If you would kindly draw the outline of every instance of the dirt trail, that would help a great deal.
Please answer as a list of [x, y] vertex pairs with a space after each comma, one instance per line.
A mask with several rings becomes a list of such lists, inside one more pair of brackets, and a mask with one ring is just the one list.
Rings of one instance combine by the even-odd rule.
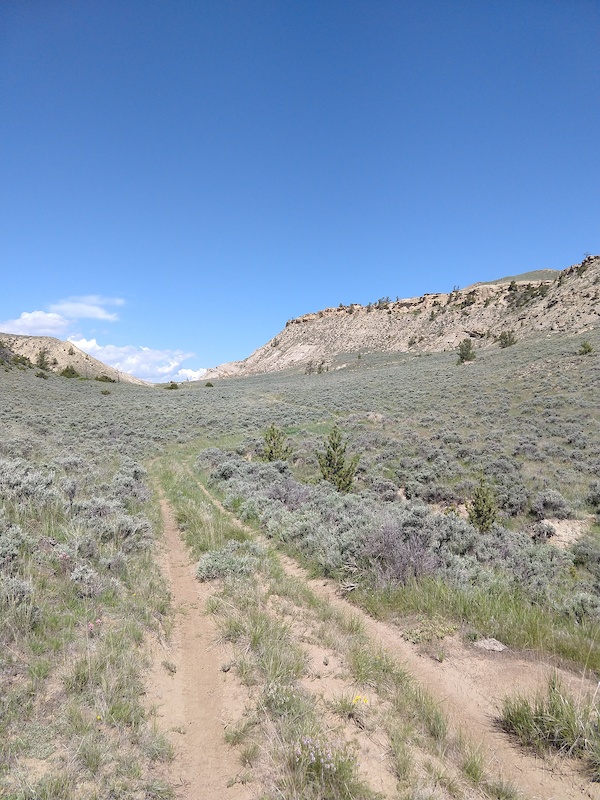
[[228, 653], [216, 644], [217, 631], [213, 621], [203, 610], [210, 590], [197, 582], [193, 574], [188, 553], [183, 543], [167, 501], [163, 497], [161, 501], [165, 550], [161, 566], [168, 582], [177, 615], [170, 644], [159, 643], [154, 647], [153, 664], [147, 687], [147, 702], [158, 709], [158, 728], [167, 734], [174, 746], [176, 755], [167, 772], [179, 800], [248, 800], [255, 795], [251, 788], [235, 781], [242, 771], [237, 754], [224, 740], [225, 727], [240, 716], [247, 697], [231, 673], [224, 673], [221, 668], [228, 659]]
[[[445, 712], [454, 728], [462, 730], [474, 744], [480, 747], [485, 756], [489, 772], [495, 777], [511, 783], [530, 800], [600, 800], [600, 785], [590, 782], [577, 763], [557, 756], [553, 758], [539, 758], [513, 743], [507, 735], [499, 729], [496, 721], [503, 696], [517, 692], [529, 694], [545, 686], [551, 667], [539, 661], [528, 660], [508, 650], [501, 652], [481, 651], [460, 641], [458, 637], [443, 642], [444, 658], [440, 661], [423, 654], [417, 646], [403, 639], [399, 630], [395, 626], [374, 619], [339, 596], [335, 582], [319, 579], [310, 579], [302, 568], [292, 559], [282, 556], [282, 563], [287, 573], [305, 581], [317, 595], [328, 600], [336, 608], [350, 610], [363, 620], [366, 631], [375, 643], [379, 643], [395, 657], [433, 697]], [[596, 685], [577, 678], [567, 671], [559, 670], [564, 681], [574, 693], [593, 690]], [[200, 484], [207, 497], [242, 528], [247, 528], [229, 512]]]
[[[511, 742], [507, 735], [499, 729], [496, 720], [502, 697], [515, 692], [532, 693], [545, 685], [551, 669], [546, 665], [526, 660], [507, 651], [496, 653], [480, 652], [455, 640], [444, 644], [445, 655], [442, 662], [420, 653], [417, 647], [404, 640], [396, 628], [372, 618], [340, 597], [334, 582], [307, 578], [306, 573], [291, 559], [282, 557], [287, 572], [306, 581], [317, 595], [329, 601], [335, 608], [351, 610], [363, 620], [367, 634], [391, 653], [437, 701], [455, 728], [463, 730], [475, 745], [480, 746], [486, 757], [487, 767], [491, 774], [514, 785], [530, 800], [578, 800], [582, 798], [600, 798], [600, 787], [590, 782], [577, 767], [577, 763], [557, 757], [550, 759], [537, 758]], [[562, 672], [561, 676], [575, 692], [581, 687], [581, 680], [575, 681], [569, 673]]]

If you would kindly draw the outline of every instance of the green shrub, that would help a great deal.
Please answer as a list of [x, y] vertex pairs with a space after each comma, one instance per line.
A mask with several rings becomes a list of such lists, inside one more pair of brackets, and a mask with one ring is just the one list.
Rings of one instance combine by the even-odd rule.
[[179, 389], [179, 387], [177, 383], [172, 381], [170, 383], [165, 385], [165, 388], [168, 390], [175, 390]]
[[31, 367], [33, 366], [30, 360], [27, 356], [16, 354], [14, 354], [12, 358], [12, 363], [17, 366]]
[[579, 355], [585, 355], [589, 354], [593, 352], [593, 348], [591, 344], [588, 340], [584, 340], [586, 341], [583, 341], [578, 352]]
[[472, 341], [470, 338], [466, 338], [460, 342], [458, 350], [458, 364], [472, 361], [476, 358], [476, 354], [474, 350]]
[[468, 510], [469, 522], [483, 532], [490, 531], [497, 518], [498, 513], [498, 509], [495, 495], [491, 487], [482, 478], [479, 483], [474, 492], [473, 499]]
[[291, 454], [291, 448], [287, 442], [285, 435], [273, 422], [267, 429], [263, 435], [264, 441], [262, 449], [262, 456], [265, 461], [269, 461], [286, 460]]
[[347, 461], [345, 454], [347, 445], [343, 443], [340, 430], [335, 426], [330, 433], [325, 443], [326, 448], [324, 452], [317, 452], [317, 458], [323, 479], [331, 483], [341, 492], [350, 492], [358, 466], [359, 456], [355, 455]]
[[48, 352], [47, 348], [44, 348], [39, 351], [36, 361], [36, 366], [41, 370], [48, 370], [49, 368], [48, 356]]
[[60, 373], [61, 377], [72, 378], [80, 377], [78, 371], [71, 365], [69, 365], [63, 369]]
[[214, 386], [215, 385], [211, 382], [209, 381], [205, 383], [205, 387], [209, 388], [213, 388]]
[[95, 380], [101, 382], [115, 383], [117, 381], [113, 378], [110, 378], [110, 377], [104, 374], [95, 377]]
[[513, 330], [504, 331], [500, 334], [499, 339], [499, 344], [500, 348], [505, 348], [511, 346], [515, 344], [517, 340]]

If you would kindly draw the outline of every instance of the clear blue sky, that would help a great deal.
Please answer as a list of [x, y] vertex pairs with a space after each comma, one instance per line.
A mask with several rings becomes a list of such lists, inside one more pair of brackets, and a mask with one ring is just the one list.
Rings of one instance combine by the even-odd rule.
[[290, 317], [343, 302], [366, 303], [385, 295], [407, 297], [537, 268], [564, 268], [600, 250], [600, 7], [599, 0], [238, 0], [4, 0], [0, 5], [0, 330], [70, 337], [104, 360], [151, 379], [192, 376], [193, 370], [244, 357], [276, 334]]

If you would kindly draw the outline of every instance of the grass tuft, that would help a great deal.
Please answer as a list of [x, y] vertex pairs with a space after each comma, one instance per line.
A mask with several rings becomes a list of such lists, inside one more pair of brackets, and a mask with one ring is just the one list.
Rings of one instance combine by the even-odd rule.
[[577, 756], [585, 759], [593, 772], [596, 780], [600, 779], [598, 754], [600, 753], [600, 731], [598, 725], [600, 708], [595, 697], [575, 699], [566, 689], [555, 672], [549, 678], [546, 694], [537, 694], [532, 700], [520, 695], [504, 699], [501, 720], [503, 727], [518, 738], [522, 743], [539, 751], [555, 750], [567, 756]]

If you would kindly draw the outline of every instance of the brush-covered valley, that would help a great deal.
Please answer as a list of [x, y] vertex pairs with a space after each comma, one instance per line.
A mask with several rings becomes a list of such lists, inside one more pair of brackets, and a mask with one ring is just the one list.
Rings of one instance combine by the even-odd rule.
[[581, 333], [555, 331], [484, 348], [460, 364], [457, 349], [432, 353], [340, 353], [323, 372], [300, 369], [157, 388], [60, 376], [6, 360], [0, 367], [0, 796], [14, 800], [111, 800], [115, 798], [253, 798], [299, 800], [600, 797], [599, 679], [600, 651], [600, 328]]

